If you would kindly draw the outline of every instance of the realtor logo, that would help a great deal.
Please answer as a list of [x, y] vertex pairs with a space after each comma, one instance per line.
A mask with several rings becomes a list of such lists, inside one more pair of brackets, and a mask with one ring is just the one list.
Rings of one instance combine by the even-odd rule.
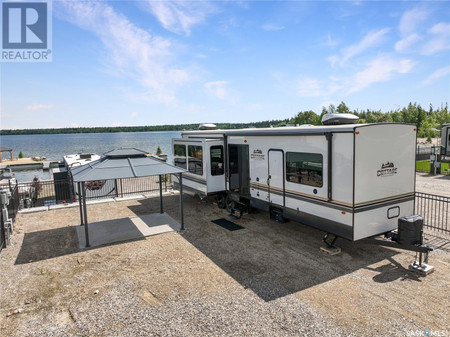
[[49, 12], [49, 8], [50, 4], [46, 2], [2, 2], [2, 61], [16, 62], [19, 61], [51, 61], [51, 16]]

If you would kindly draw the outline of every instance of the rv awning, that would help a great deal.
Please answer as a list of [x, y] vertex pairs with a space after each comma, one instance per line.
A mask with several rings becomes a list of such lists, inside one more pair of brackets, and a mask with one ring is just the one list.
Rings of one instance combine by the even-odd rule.
[[122, 148], [105, 153], [103, 157], [96, 161], [71, 169], [72, 176], [74, 182], [85, 182], [89, 181], [113, 179], [145, 177], [158, 175], [171, 174], [177, 174], [186, 172], [186, 170], [176, 167], [151, 157], [146, 157], [146, 152], [135, 149], [124, 149]]

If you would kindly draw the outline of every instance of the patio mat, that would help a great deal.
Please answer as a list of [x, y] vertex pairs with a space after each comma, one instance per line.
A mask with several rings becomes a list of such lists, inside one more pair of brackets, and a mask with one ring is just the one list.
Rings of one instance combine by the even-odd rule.
[[245, 228], [241, 226], [223, 218], [215, 220], [212, 221], [212, 222], [230, 231], [234, 231], [236, 230], [243, 229]]

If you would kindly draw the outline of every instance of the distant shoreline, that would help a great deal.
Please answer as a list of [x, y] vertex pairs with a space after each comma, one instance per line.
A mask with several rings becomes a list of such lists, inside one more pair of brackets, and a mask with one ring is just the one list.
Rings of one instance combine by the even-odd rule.
[[[13, 135], [24, 135], [47, 134], [74, 134], [97, 133], [109, 133], [132, 132], [154, 132], [196, 130], [198, 129], [199, 123], [193, 124], [168, 125], [150, 126], [130, 126], [108, 127], [82, 127], [60, 128], [30, 129], [18, 129], [0, 130], [0, 136]], [[288, 119], [284, 120], [276, 120], [248, 123], [215, 123], [218, 129], [232, 129], [247, 128], [251, 126], [259, 128], [265, 127], [276, 126], [280, 124], [287, 123]]]

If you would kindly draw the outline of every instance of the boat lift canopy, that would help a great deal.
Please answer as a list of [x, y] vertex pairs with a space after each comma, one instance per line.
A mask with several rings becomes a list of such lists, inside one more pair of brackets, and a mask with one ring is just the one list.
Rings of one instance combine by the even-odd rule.
[[184, 230], [182, 187], [182, 175], [186, 170], [173, 166], [157, 159], [147, 156], [148, 152], [132, 148], [120, 148], [106, 153], [100, 159], [78, 167], [72, 168], [71, 171], [73, 182], [78, 184], [81, 225], [85, 226], [86, 247], [90, 247], [86, 205], [86, 182], [101, 180], [128, 178], [134, 178], [155, 176], [159, 175], [160, 199], [160, 213], [163, 213], [162, 182], [162, 176], [168, 174], [178, 174], [180, 183], [180, 205], [181, 229]]

